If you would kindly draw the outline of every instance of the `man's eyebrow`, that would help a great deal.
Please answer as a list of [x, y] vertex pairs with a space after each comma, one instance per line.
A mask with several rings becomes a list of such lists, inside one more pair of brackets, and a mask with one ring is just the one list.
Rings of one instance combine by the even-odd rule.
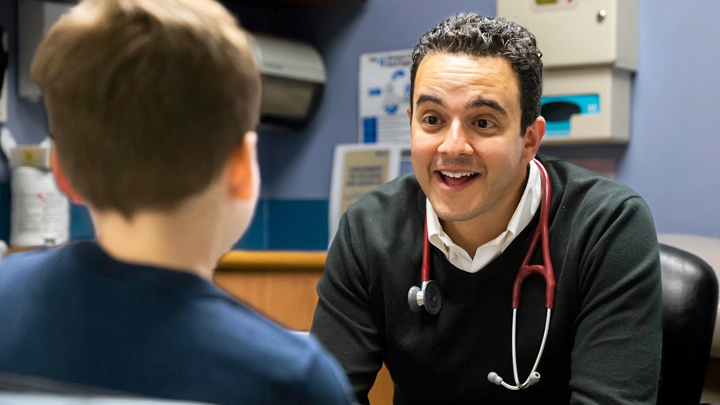
[[495, 110], [504, 115], [508, 115], [507, 114], [506, 110], [498, 103], [496, 101], [483, 98], [478, 98], [471, 102], [466, 105], [467, 108], [477, 108], [486, 106], [491, 108]]
[[435, 96], [429, 95], [420, 95], [417, 100], [416, 104], [416, 107], [424, 103], [434, 103], [444, 107], [444, 104], [440, 98]]

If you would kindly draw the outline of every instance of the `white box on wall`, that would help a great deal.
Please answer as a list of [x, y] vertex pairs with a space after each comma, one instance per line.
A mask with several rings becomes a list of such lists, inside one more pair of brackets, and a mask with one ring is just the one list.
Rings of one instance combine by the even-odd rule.
[[519, 23], [535, 35], [544, 65], [543, 114], [548, 124], [543, 144], [627, 143], [630, 138], [630, 114], [633, 74], [637, 68], [637, 36], [638, 0], [497, 0], [497, 16]]
[[[638, 5], [636, 0], [558, 0], [554, 2], [539, 0], [497, 0], [497, 15], [515, 22], [526, 28], [536, 36], [539, 47], [543, 53], [543, 60], [545, 68], [564, 68], [596, 65], [609, 66], [633, 71], [637, 69], [637, 35]], [[537, 3], [548, 3], [543, 6]]]

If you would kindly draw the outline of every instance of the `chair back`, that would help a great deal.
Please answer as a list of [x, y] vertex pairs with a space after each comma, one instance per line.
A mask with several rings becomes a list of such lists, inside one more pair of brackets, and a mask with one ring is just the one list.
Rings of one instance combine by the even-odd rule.
[[710, 352], [718, 306], [718, 280], [713, 270], [705, 261], [686, 251], [660, 243], [660, 250], [663, 296], [663, 343], [658, 401], [658, 405], [698, 404], [701, 398]]

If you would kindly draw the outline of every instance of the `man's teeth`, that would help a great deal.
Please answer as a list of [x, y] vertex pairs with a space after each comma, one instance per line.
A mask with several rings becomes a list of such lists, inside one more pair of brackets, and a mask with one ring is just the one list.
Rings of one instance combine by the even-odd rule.
[[440, 172], [444, 175], [444, 176], [458, 178], [465, 176], [471, 176], [477, 174], [474, 172], [465, 172], [455, 173], [443, 171]]

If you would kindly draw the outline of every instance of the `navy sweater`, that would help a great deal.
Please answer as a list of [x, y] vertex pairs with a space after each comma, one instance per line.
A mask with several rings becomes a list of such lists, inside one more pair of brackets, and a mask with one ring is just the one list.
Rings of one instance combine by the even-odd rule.
[[0, 371], [33, 376], [149, 397], [198, 401], [221, 404], [349, 404], [354, 399], [344, 373], [334, 360], [321, 349], [315, 340], [292, 335], [231, 298], [207, 281], [191, 274], [115, 261], [93, 242], [80, 242], [56, 250], [16, 254], [4, 258], [0, 263]]

